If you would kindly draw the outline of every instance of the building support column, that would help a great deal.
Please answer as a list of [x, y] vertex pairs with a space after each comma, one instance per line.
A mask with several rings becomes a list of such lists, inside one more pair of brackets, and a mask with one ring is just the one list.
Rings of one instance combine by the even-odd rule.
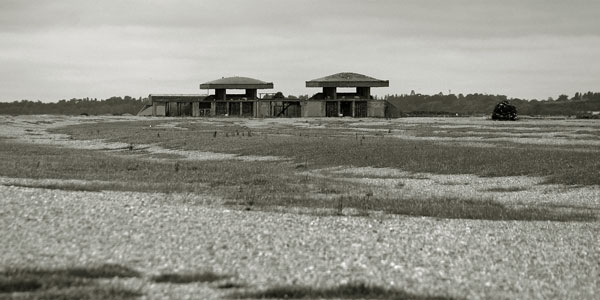
[[337, 101], [337, 117], [339, 117], [341, 113], [341, 101]]
[[243, 107], [242, 103], [244, 102], [239, 102], [239, 117], [242, 117], [243, 113]]
[[355, 110], [355, 101], [352, 101], [352, 117], [354, 118], [356, 117]]
[[230, 107], [230, 103], [228, 102], [226, 102], [226, 115], [229, 116], [230, 109], [229, 105]]
[[199, 117], [200, 115], [200, 113], [199, 102], [191, 102], [192, 108], [192, 116], [195, 117]]
[[211, 102], [211, 106], [210, 113], [211, 116], [216, 116], [216, 102], [212, 101], [214, 102]]

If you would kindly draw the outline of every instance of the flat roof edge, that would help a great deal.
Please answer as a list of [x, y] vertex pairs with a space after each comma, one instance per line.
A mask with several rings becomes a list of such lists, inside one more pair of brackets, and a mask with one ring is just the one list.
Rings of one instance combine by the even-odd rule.
[[200, 89], [271, 89], [274, 87], [273, 83], [257, 84], [216, 84], [207, 83], [203, 84], [200, 84]]
[[154, 96], [159, 97], [157, 96], [168, 97], [180, 97], [184, 96], [191, 97], [205, 97], [208, 95], [202, 94], [149, 94], [149, 96]]
[[362, 81], [364, 82], [358, 81], [350, 82], [344, 81], [340, 82], [330, 81], [325, 82], [313, 81], [306, 81], [306, 87], [389, 87], [389, 80], [383, 81]]

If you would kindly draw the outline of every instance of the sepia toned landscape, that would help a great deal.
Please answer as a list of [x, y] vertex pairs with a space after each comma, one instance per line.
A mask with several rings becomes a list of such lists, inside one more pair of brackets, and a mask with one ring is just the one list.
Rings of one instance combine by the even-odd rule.
[[103, 0], [0, 0], [0, 300], [207, 299], [293, 299], [500, 300], [517, 299], [600, 300], [600, 30], [600, 1], [364, 0]]
[[559, 118], [524, 118], [517, 122], [499, 122], [480, 117], [460, 118], [404, 118], [396, 119], [300, 118], [286, 119], [101, 117], [36, 115], [32, 116], [0, 116], [0, 193], [10, 197], [1, 197], [0, 290], [17, 298], [122, 299], [131, 297], [208, 299], [303, 298], [339, 299], [356, 298], [399, 299], [481, 299], [533, 298], [594, 299], [599, 292], [600, 252], [598, 240], [600, 207], [600, 124], [595, 120]]

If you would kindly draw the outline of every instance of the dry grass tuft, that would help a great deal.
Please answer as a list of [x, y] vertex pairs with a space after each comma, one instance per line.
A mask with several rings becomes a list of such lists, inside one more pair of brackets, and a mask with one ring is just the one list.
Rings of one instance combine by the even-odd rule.
[[98, 283], [97, 279], [118, 277], [122, 278], [131, 277], [139, 277], [140, 275], [137, 271], [123, 266], [111, 264], [105, 264], [97, 267], [81, 267], [57, 269], [38, 269], [40, 268], [23, 269], [13, 268], [0, 272], [0, 299], [4, 294], [21, 293], [26, 293], [22, 299], [125, 299], [142, 296], [139, 292], [112, 285]]
[[403, 299], [426, 300], [445, 300], [456, 299], [451, 297], [437, 296], [417, 295], [406, 292], [402, 290], [385, 288], [378, 286], [370, 285], [363, 283], [350, 283], [334, 287], [324, 288], [316, 288], [304, 286], [279, 286], [256, 292], [244, 292], [231, 294], [228, 298], [237, 299]]
[[520, 221], [556, 221], [560, 222], [581, 221], [592, 221], [596, 220], [596, 215], [592, 212], [573, 211], [569, 212], [562, 210], [544, 207], [535, 206], [529, 207], [513, 207], [505, 205], [489, 200], [477, 200], [454, 198], [446, 199], [413, 199], [397, 201], [387, 204], [381, 204], [388, 212], [396, 214], [415, 216], [423, 216], [454, 219], [471, 219], [501, 221], [513, 220]]
[[228, 278], [232, 276], [218, 274], [211, 272], [203, 272], [199, 273], [168, 273], [157, 275], [152, 277], [151, 280], [157, 283], [165, 283], [184, 284], [200, 282], [212, 282], [217, 281]]
[[490, 188], [485, 191], [494, 192], [498, 192], [502, 193], [511, 192], [515, 192], [524, 191], [528, 189], [524, 187], [497, 187], [495, 188]]

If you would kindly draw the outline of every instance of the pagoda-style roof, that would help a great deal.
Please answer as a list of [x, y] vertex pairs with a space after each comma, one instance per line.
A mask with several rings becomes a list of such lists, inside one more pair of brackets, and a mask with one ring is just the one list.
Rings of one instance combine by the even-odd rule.
[[316, 79], [311, 80], [306, 82], [306, 87], [389, 87], [389, 80], [381, 80], [361, 74], [348, 72], [343, 72]]
[[268, 89], [273, 88], [273, 82], [267, 82], [247, 77], [242, 77], [236, 76], [234, 77], [226, 77], [212, 81], [200, 84], [200, 89]]

